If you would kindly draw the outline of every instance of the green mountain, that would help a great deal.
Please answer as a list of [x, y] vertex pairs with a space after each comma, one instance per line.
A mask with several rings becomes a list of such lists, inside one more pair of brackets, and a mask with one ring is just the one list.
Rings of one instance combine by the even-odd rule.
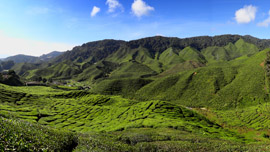
[[43, 55], [38, 57], [34, 56], [24, 55], [22, 54], [11, 56], [0, 60], [3, 61], [13, 61], [15, 63], [40, 63], [42, 62], [51, 60], [58, 56], [62, 54], [63, 52], [54, 51], [52, 52], [51, 52], [47, 54], [43, 54]]
[[[103, 79], [131, 77], [150, 77], [161, 73], [171, 69], [180, 64], [190, 66], [188, 63], [193, 62], [190, 64], [197, 66], [203, 66], [212, 62], [225, 61], [229, 61], [245, 55], [251, 55], [267, 47], [270, 43], [267, 41], [260, 40], [249, 36], [227, 35], [211, 37], [199, 37], [183, 39], [176, 38], [154, 37], [131, 41], [129, 42], [113, 40], [106, 40], [87, 43], [76, 47], [72, 50], [65, 53], [57, 57], [48, 64], [44, 66], [44, 64], [33, 71], [24, 70], [23, 74], [18, 69], [14, 69], [18, 73], [29, 79], [36, 75], [48, 78], [57, 79], [74, 79], [78, 81], [86, 81], [90, 83], [94, 83], [99, 82], [99, 79]], [[110, 66], [104, 66], [104, 62], [110, 63]], [[61, 68], [66, 66], [71, 68]], [[126, 71], [127, 67], [130, 72]]]
[[[23, 86], [19, 87], [0, 84], [0, 123], [6, 125], [0, 128], [5, 139], [0, 141], [0, 151], [7, 151], [12, 148], [23, 151], [28, 146], [31, 151], [44, 150], [34, 148], [41, 147], [48, 151], [70, 150], [79, 151], [268, 151], [270, 142], [269, 126], [270, 122], [269, 106], [270, 72], [270, 40], [262, 40], [250, 36], [228, 35], [211, 37], [206, 36], [182, 39], [177, 38], [153, 37], [130, 41], [110, 40], [91, 42], [76, 47], [49, 61], [38, 64], [28, 63], [15, 64], [13, 68], [24, 80], [32, 80], [38, 77], [49, 79], [55, 82], [66, 82], [67, 85], [32, 86], [34, 87]], [[33, 132], [22, 129], [11, 130], [10, 125], [20, 128], [32, 127]], [[75, 86], [89, 86], [90, 90], [78, 90]], [[40, 139], [34, 138], [37, 134], [41, 134]], [[51, 147], [44, 147], [47, 143]]]
[[37, 57], [33, 56], [26, 55], [20, 54], [19, 55], [11, 56], [4, 59], [2, 60], [5, 61], [14, 61], [16, 63], [22, 63], [26, 62], [31, 63], [37, 63], [42, 61]]
[[[73, 80], [81, 82], [91, 86], [91, 92], [100, 94], [121, 95], [125, 97], [141, 100], [163, 100], [170, 101], [177, 104], [193, 107], [208, 107], [221, 109], [242, 106], [249, 104], [253, 105], [264, 101], [268, 96], [265, 92], [264, 88], [265, 70], [259, 65], [265, 61], [267, 50], [263, 50], [270, 44], [269, 41], [257, 39], [249, 36], [227, 35], [212, 37], [197, 37], [184, 39], [160, 37], [154, 37], [136, 40], [127, 42], [114, 40], [106, 40], [87, 43], [77, 47], [57, 57], [49, 63], [33, 66], [28, 65], [18, 66], [15, 71], [27, 79], [33, 79], [37, 77], [41, 77], [54, 80]], [[234, 92], [231, 96], [229, 92]], [[20, 69], [27, 69], [23, 71]]]

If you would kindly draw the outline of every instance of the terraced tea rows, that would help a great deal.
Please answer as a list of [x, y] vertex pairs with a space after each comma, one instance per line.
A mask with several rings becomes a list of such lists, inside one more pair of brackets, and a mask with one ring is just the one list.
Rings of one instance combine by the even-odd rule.
[[[142, 102], [134, 101], [115, 96], [95, 95], [82, 91], [62, 91], [62, 93], [55, 93], [42, 95], [32, 94], [25, 94], [24, 97], [19, 100], [15, 98], [7, 102], [2, 102], [0, 105], [0, 115], [5, 116], [12, 116], [34, 122], [37, 122], [44, 125], [73, 130], [78, 132], [107, 131], [114, 131], [125, 130], [129, 128], [172, 128], [180, 130], [219, 137], [229, 138], [237, 135], [234, 133], [226, 130], [214, 123], [210, 121], [205, 117], [183, 107], [174, 105], [163, 101], [148, 101]], [[22, 87], [19, 93], [23, 93], [23, 89], [28, 89]]]
[[245, 127], [254, 129], [258, 130], [263, 129], [270, 129], [270, 107], [269, 103], [265, 103], [257, 106], [253, 106], [246, 108], [241, 108], [233, 110], [221, 111], [217, 111], [216, 113], [220, 123], [227, 124], [230, 126], [239, 127]]

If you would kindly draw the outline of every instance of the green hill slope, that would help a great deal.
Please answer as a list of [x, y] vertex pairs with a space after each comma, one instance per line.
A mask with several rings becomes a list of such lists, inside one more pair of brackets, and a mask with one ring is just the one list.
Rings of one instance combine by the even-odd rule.
[[266, 100], [267, 96], [264, 89], [265, 85], [265, 78], [264, 69], [259, 65], [265, 60], [267, 51], [261, 51], [260, 49], [268, 46], [268, 41], [259, 40], [248, 36], [242, 36], [224, 35], [215, 37], [200, 37], [185, 39], [157, 37], [147, 38], [128, 42], [111, 40], [92, 42], [76, 47], [71, 51], [67, 52], [56, 58], [53, 62], [42, 68], [29, 71], [23, 75], [29, 79], [39, 76], [49, 79], [71, 79], [83, 82], [91, 85], [93, 92], [104, 94], [115, 94], [137, 99], [142, 100], [152, 100], [152, 99], [169, 101], [177, 104], [196, 107], [229, 108], [248, 105], [253, 105]]
[[248, 55], [252, 55], [258, 52], [259, 52], [259, 48], [255, 45], [250, 43], [245, 42], [241, 37], [241, 39], [234, 43], [236, 44], [230, 43], [225, 46], [221, 47], [216, 46], [210, 47], [207, 48], [202, 50], [202, 52], [208, 62], [223, 61], [229, 61], [242, 56]]
[[[117, 73], [116, 75], [121, 76], [127, 66], [124, 64], [136, 63], [140, 64], [140, 67], [134, 64], [135, 67], [130, 67], [138, 74], [130, 74], [134, 77], [138, 77], [144, 75], [143, 73], [147, 73], [153, 76], [152, 73], [161, 73], [183, 63], [196, 62], [196, 64], [200, 65], [208, 63], [208, 64], [219, 61], [230, 61], [239, 57], [248, 55], [249, 56], [268, 46], [268, 41], [261, 40], [247, 36], [229, 35], [221, 35], [223, 36], [209, 37], [197, 37], [184, 39], [160, 37], [154, 37], [125, 42], [126, 41], [107, 40], [92, 42], [75, 47], [72, 51], [68, 51], [57, 57], [48, 64], [43, 64], [37, 67], [32, 66], [25, 67], [29, 71], [16, 69], [20, 74], [27, 78], [38, 76], [56, 79], [74, 79], [80, 81], [86, 81], [90, 83], [94, 83], [101, 82], [97, 79], [110, 79], [110, 77], [116, 78], [112, 73]], [[116, 67], [107, 69], [105, 72], [98, 67], [103, 66], [105, 62], [110, 62], [111, 65], [116, 65]], [[187, 66], [183, 69], [193, 69]]]
[[[0, 112], [0, 123], [3, 122], [1, 126], [1, 133], [6, 140], [0, 140], [0, 148], [5, 150], [12, 148], [18, 150], [44, 149], [51, 150], [70, 150], [78, 144], [75, 151], [83, 151], [87, 150], [100, 151], [147, 151], [162, 150], [166, 151], [169, 149], [173, 151], [197, 151], [203, 149], [207, 151], [222, 151], [227, 150], [238, 151], [249, 150], [253, 151], [260, 150], [267, 148], [267, 144], [265, 145], [261, 143], [252, 144], [251, 143], [256, 141], [250, 137], [246, 137], [223, 127], [217, 123], [196, 112], [185, 107], [172, 104], [168, 102], [155, 100], [140, 102], [133, 100], [125, 99], [118, 96], [95, 95], [82, 91], [66, 91], [54, 89], [47, 87], [12, 87], [0, 84], [2, 91], [8, 92], [1, 95]], [[67, 131], [58, 131], [62, 129], [74, 130], [76, 134], [71, 133]], [[218, 114], [227, 118], [227, 112], [219, 113]], [[31, 123], [16, 119], [18, 118], [33, 122]], [[19, 94], [16, 96], [10, 97], [10, 94]], [[55, 129], [50, 128], [49, 126], [55, 127]]]
[[152, 99], [169, 100], [183, 105], [199, 107], [206, 106], [216, 108], [230, 108], [252, 104], [254, 105], [265, 101], [268, 96], [265, 89], [265, 73], [264, 69], [261, 65], [264, 61], [266, 57], [266, 52], [270, 50], [265, 50], [249, 58], [245, 58], [217, 65], [209, 66], [187, 71], [181, 73], [156, 80], [142, 88], [135, 94], [140, 99]]
[[[97, 151], [229, 151], [267, 151], [270, 142], [268, 105], [269, 97], [270, 64], [269, 53], [269, 40], [260, 40], [249, 36], [227, 35], [213, 37], [198, 37], [183, 39], [159, 37], [146, 38], [127, 42], [123, 41], [107, 40], [87, 43], [63, 54], [48, 63], [38, 65], [22, 64], [14, 66], [25, 79], [32, 79], [38, 76], [49, 79], [58, 80], [69, 80], [78, 81], [91, 87], [89, 91], [65, 89], [69, 86], [49, 87], [40, 86], [32, 87], [17, 87], [0, 84], [0, 122], [9, 121], [8, 125], [1, 125], [1, 129], [6, 131], [14, 123], [22, 124], [22, 129], [12, 130], [15, 134], [34, 135], [39, 132], [46, 137], [40, 139], [46, 144], [59, 145], [48, 150], [65, 149], [66, 140], [67, 146], [78, 138], [78, 145], [74, 151], [84, 151], [88, 150]], [[32, 133], [22, 131], [27, 127], [27, 121], [33, 123]], [[58, 129], [65, 129], [75, 132], [76, 135], [66, 132], [58, 132]], [[0, 140], [0, 151], [5, 147], [4, 140]], [[31, 146], [28, 141], [33, 139], [23, 139], [27, 146]], [[18, 144], [17, 138], [12, 136], [11, 141]], [[57, 135], [49, 138], [50, 133], [55, 131]], [[45, 130], [50, 130], [43, 132], [35, 129], [40, 127]], [[47, 142], [47, 140], [57, 141], [53, 143]], [[59, 142], [55, 139], [59, 136]]]
[[[22, 87], [17, 91], [11, 91], [17, 87], [10, 87], [1, 85], [2, 92], [7, 92], [1, 95], [0, 114], [4, 116], [6, 115], [10, 115], [31, 121], [46, 125], [86, 132], [89, 131], [112, 131], [121, 130], [129, 128], [139, 128], [143, 127], [152, 128], [168, 127], [181, 128], [185, 128], [185, 130], [195, 131], [198, 129], [191, 129], [195, 127], [202, 131], [206, 129], [208, 133], [211, 130], [222, 129], [221, 127], [207, 120], [206, 118], [183, 107], [174, 105], [167, 102], [159, 101], [138, 102], [114, 96], [92, 95], [86, 92], [80, 91], [75, 92], [65, 91], [61, 91], [44, 87], [34, 87], [31, 94], [25, 92], [30, 92], [29, 87]], [[48, 94], [44, 93], [40, 94], [39, 92], [44, 92], [45, 90]], [[10, 96], [10, 94], [14, 94], [14, 96]]]

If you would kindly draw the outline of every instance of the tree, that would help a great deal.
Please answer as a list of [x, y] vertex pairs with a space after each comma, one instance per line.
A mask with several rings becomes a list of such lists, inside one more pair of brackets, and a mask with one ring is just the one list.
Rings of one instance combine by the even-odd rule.
[[41, 76], [34, 76], [30, 79], [34, 81], [41, 82], [43, 80]]
[[52, 78], [49, 78], [48, 81], [50, 83], [54, 82], [53, 81]]
[[42, 81], [42, 77], [40, 77], [42, 76], [38, 77], [37, 81], [40, 82]]
[[42, 80], [43, 83], [46, 83], [47, 81], [46, 77], [45, 79], [44, 77]]
[[8, 76], [9, 75], [15, 76], [16, 74], [17, 73], [13, 70], [9, 70], [8, 72]]
[[4, 81], [3, 80], [3, 77], [1, 73], [0, 74], [0, 82]]

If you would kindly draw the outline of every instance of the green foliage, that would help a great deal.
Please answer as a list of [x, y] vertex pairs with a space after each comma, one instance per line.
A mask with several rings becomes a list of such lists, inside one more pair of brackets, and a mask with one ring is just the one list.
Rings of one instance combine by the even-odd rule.
[[267, 55], [267, 56], [264, 62], [265, 76], [265, 81], [267, 92], [269, 95], [270, 87], [270, 53], [268, 50]]
[[215, 111], [216, 117], [218, 117], [217, 121], [221, 124], [226, 124], [231, 127], [238, 127], [249, 128], [255, 130], [268, 130], [270, 127], [270, 121], [269, 116], [270, 118], [269, 112], [270, 108], [269, 103], [262, 103], [264, 104], [260, 104], [253, 106], [243, 108], [239, 108], [230, 110], [220, 111]]
[[11, 119], [7, 119], [0, 116], [0, 151], [72, 151], [72, 149], [76, 147], [77, 143], [77, 137], [73, 133], [66, 131], [61, 131], [51, 128], [42, 126], [38, 124], [30, 123], [26, 121]]
[[0, 83], [6, 84], [7, 85], [18, 86], [22, 86], [23, 84], [20, 79], [20, 77], [16, 74], [14, 70], [8, 70], [8, 71], [2, 74], [0, 72]]
[[199, 151], [199, 152], [210, 151], [218, 152], [223, 151], [268, 151], [270, 147], [266, 144], [247, 144], [245, 143], [219, 139], [207, 136], [198, 136], [198, 134], [194, 134], [184, 131], [182, 131], [170, 128], [160, 128], [156, 129], [150, 128], [134, 128], [123, 131], [119, 131], [108, 133], [98, 133], [81, 134], [79, 140], [79, 144], [75, 151], [135, 151], [170, 151], [174, 152]]

